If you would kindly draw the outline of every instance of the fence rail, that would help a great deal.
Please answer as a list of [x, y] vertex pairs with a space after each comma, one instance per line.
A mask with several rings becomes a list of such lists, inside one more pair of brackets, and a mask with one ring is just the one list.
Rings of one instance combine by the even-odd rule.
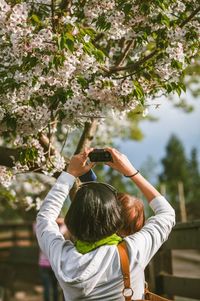
[[27, 286], [31, 284], [40, 284], [40, 278], [38, 268], [38, 253], [39, 251], [37, 243], [36, 238], [33, 231], [33, 225], [30, 223], [16, 224], [12, 223], [6, 224], [1, 224], [0, 227], [0, 285], [3, 289], [2, 290], [4, 295], [2, 300], [9, 301], [11, 297], [15, 291], [23, 289]]
[[[199, 299], [200, 301], [200, 278], [195, 277], [191, 278], [184, 276], [178, 276], [173, 274], [172, 255], [172, 250], [189, 250], [193, 249], [200, 250], [200, 220], [195, 222], [177, 224], [174, 228], [168, 240], [161, 248], [150, 263], [147, 272], [150, 286], [153, 291], [166, 296], [172, 299], [176, 296]], [[38, 259], [38, 245], [33, 230], [33, 225], [30, 223], [17, 224], [12, 223], [0, 225], [0, 287], [2, 286], [12, 292], [18, 289], [15, 279], [21, 280], [22, 284], [29, 283], [38, 284], [40, 278], [38, 272], [38, 267], [37, 263]]]
[[[153, 290], [160, 294], [165, 295], [173, 299], [175, 296], [195, 299], [200, 300], [200, 279], [194, 275], [193, 277], [189, 277], [186, 270], [184, 277], [180, 276], [174, 275], [173, 266], [172, 261], [173, 263], [172, 252], [174, 250], [200, 250], [200, 220], [197, 221], [177, 224], [172, 231], [169, 238], [159, 251], [154, 257], [149, 266], [149, 270], [150, 284], [152, 286]], [[199, 264], [199, 270], [200, 268], [200, 261], [196, 264]]]

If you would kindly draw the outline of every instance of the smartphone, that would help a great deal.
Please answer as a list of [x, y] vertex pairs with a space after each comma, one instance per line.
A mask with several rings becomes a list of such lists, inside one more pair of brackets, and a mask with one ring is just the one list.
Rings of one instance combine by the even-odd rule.
[[95, 149], [91, 152], [90, 152], [88, 156], [91, 162], [106, 162], [113, 161], [112, 158], [111, 154], [107, 151], [103, 149]]

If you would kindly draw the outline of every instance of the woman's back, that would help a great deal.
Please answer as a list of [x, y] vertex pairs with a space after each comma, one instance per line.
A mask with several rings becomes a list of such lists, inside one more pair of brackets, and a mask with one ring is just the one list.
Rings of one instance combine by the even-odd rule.
[[[69, 214], [74, 213], [70, 217], [70, 230], [76, 242], [74, 243], [69, 240], [65, 241], [56, 223], [56, 219], [59, 214], [63, 204], [74, 182], [74, 178], [73, 174], [63, 172], [45, 199], [39, 212], [37, 218], [37, 235], [40, 246], [43, 252], [47, 255], [52, 267], [61, 286], [64, 294], [67, 301], [84, 300], [101, 300], [108, 301], [123, 300], [122, 291], [124, 287], [120, 261], [117, 246], [118, 242], [114, 241], [113, 237], [117, 231], [113, 228], [119, 229], [122, 224], [119, 217], [120, 207], [116, 198], [116, 204], [112, 194], [109, 201], [105, 201], [106, 205], [102, 205], [98, 192], [97, 197], [98, 206], [95, 205], [95, 198], [92, 200], [95, 207], [91, 206], [89, 197], [84, 197], [84, 203], [81, 203], [81, 199], [75, 204], [73, 200], [73, 206]], [[149, 218], [143, 228], [138, 232], [124, 238], [127, 244], [130, 262], [131, 286], [134, 292], [133, 299], [142, 299], [144, 291], [144, 269], [152, 257], [167, 238], [175, 222], [175, 216], [173, 208], [168, 203], [151, 184], [146, 181], [140, 174], [134, 180], [140, 189], [142, 190], [155, 214], [154, 216]], [[92, 225], [95, 226], [96, 233], [100, 235], [106, 231], [108, 236], [101, 236], [95, 241], [90, 241], [90, 237], [81, 243], [91, 247], [91, 248], [83, 252], [78, 248], [77, 242], [90, 234], [93, 230]], [[129, 167], [123, 156], [121, 160], [119, 157], [120, 165], [125, 164], [125, 172]], [[99, 215], [104, 219], [108, 216], [112, 224], [100, 222]], [[87, 220], [90, 210], [92, 214], [93, 219]], [[109, 214], [104, 216], [104, 212], [109, 210]], [[112, 217], [113, 207], [116, 210]], [[76, 222], [73, 221], [73, 216], [76, 216]], [[113, 241], [108, 241], [109, 235]], [[80, 232], [83, 237], [78, 238]], [[84, 220], [88, 223], [83, 225]], [[100, 209], [105, 211], [99, 213]], [[114, 232], [109, 233], [110, 229]], [[90, 236], [94, 237], [94, 233]]]

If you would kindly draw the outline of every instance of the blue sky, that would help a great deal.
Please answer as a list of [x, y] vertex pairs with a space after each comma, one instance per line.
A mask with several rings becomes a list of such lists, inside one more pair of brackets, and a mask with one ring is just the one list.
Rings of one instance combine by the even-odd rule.
[[182, 142], [184, 146], [186, 153], [187, 157], [189, 157], [190, 152], [193, 147], [197, 147], [198, 153], [199, 163], [200, 161], [200, 99], [193, 99], [187, 96], [189, 102], [195, 106], [195, 110], [191, 113], [185, 113], [180, 109], [175, 108], [171, 102], [162, 98], [161, 105], [157, 110], [153, 105], [149, 110], [150, 114], [160, 119], [156, 122], [145, 121], [141, 123], [141, 128], [145, 136], [143, 140], [139, 142], [133, 141], [128, 141], [119, 143], [121, 151], [127, 155], [130, 160], [138, 169], [142, 166], [149, 156], [153, 157], [153, 158], [158, 164], [158, 173], [161, 169], [160, 161], [165, 155], [165, 147], [170, 136], [173, 134], [177, 135]]

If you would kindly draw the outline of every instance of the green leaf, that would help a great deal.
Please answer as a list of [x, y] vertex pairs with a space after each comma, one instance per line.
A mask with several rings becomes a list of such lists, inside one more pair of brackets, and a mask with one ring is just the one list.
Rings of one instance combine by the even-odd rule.
[[146, 14], [149, 14], [150, 12], [150, 5], [147, 3], [143, 2], [140, 7], [141, 11]]
[[65, 35], [66, 39], [71, 40], [73, 43], [74, 41], [75, 40], [73, 35], [70, 33], [69, 32], [65, 33]]
[[79, 76], [77, 82], [78, 80], [78, 82], [81, 86], [83, 89], [88, 87], [88, 82], [83, 76]]
[[65, 46], [72, 52], [74, 51], [74, 42], [70, 39], [67, 38], [65, 42]]
[[170, 27], [170, 20], [167, 16], [167, 15], [160, 13], [159, 12], [157, 19], [157, 20], [160, 24], [167, 25], [165, 26]]
[[123, 8], [124, 13], [127, 15], [131, 12], [132, 6], [132, 4], [130, 3], [126, 3]]
[[137, 141], [141, 141], [144, 137], [144, 135], [142, 131], [139, 127], [134, 127], [136, 126], [132, 127], [130, 132], [130, 136], [129, 138]]
[[19, 160], [21, 164], [28, 164], [28, 166], [31, 162], [32, 163], [37, 159], [38, 155], [38, 151], [37, 149], [33, 147], [34, 148], [25, 148], [27, 149], [22, 148], [20, 151], [19, 156]]
[[5, 118], [7, 126], [9, 126], [7, 127], [13, 129], [11, 130], [16, 130], [17, 125], [17, 121], [14, 117], [6, 116]]
[[65, 57], [64, 54], [59, 54], [61, 55], [56, 54], [53, 59], [52, 64], [53, 65], [55, 66], [56, 70], [58, 70], [58, 67], [63, 65], [64, 61], [65, 61]]
[[106, 20], [106, 17], [103, 13], [101, 16], [100, 15], [96, 21], [96, 25], [97, 29], [99, 29], [105, 31], [109, 29], [110, 29], [111, 25], [111, 23]]
[[140, 99], [144, 97], [144, 92], [142, 87], [139, 83], [138, 81], [133, 81], [134, 89], [134, 95], [138, 98], [136, 99]]
[[180, 70], [182, 69], [183, 65], [180, 61], [173, 59], [171, 63], [171, 65], [172, 67], [177, 69]]
[[85, 42], [83, 48], [84, 52], [88, 53], [89, 55], [93, 54], [94, 50], [96, 49], [92, 43], [91, 42], [87, 42], [86, 44]]
[[91, 28], [87, 27], [89, 28], [84, 28], [84, 36], [86, 34], [90, 36], [92, 38], [94, 38], [96, 34], [95, 30]]
[[96, 57], [97, 61], [102, 62], [104, 62], [105, 58], [105, 54], [103, 53], [104, 52], [98, 49], [97, 48], [94, 52], [94, 56]]
[[40, 25], [41, 23], [41, 22], [38, 16], [34, 14], [31, 16], [31, 20], [35, 22], [36, 24]]

